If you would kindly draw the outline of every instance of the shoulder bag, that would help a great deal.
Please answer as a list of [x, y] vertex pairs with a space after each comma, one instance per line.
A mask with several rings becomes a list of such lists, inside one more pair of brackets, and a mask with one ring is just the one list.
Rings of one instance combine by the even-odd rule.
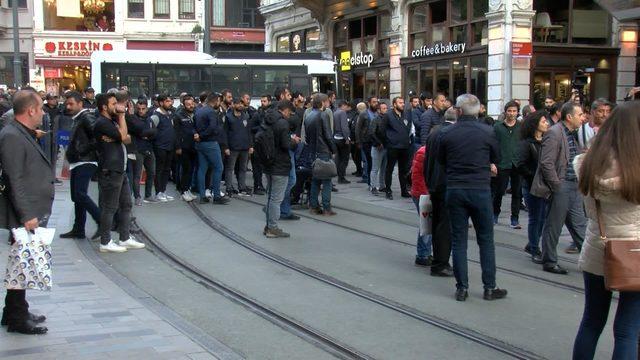
[[600, 200], [596, 200], [596, 210], [600, 235], [600, 239], [605, 242], [605, 256], [604, 263], [605, 285], [608, 290], [626, 292], [626, 291], [635, 292], [640, 291], [640, 239], [615, 238], [607, 239], [602, 213]]
[[332, 159], [324, 160], [320, 158], [316, 158], [312, 164], [312, 178], [318, 180], [328, 180], [333, 178], [337, 176], [337, 168], [335, 163]]

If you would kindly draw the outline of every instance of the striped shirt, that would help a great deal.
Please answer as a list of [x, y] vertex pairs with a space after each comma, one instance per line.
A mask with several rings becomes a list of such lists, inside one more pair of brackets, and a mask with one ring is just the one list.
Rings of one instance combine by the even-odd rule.
[[579, 153], [578, 142], [576, 138], [576, 132], [569, 130], [566, 126], [564, 122], [562, 124], [564, 132], [567, 137], [570, 155], [569, 162], [567, 166], [567, 171], [565, 180], [568, 181], [573, 181], [573, 182], [577, 181], [577, 176], [575, 170], [573, 166], [573, 162], [575, 158]]

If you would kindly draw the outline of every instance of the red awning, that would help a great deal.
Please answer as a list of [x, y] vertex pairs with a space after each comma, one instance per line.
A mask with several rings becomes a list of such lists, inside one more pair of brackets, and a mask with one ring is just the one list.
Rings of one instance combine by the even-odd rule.
[[74, 66], [90, 66], [90, 60], [84, 60], [80, 59], [76, 60], [66, 59], [40, 59], [36, 58], [35, 61], [36, 64], [49, 67], [59, 67], [67, 65]]
[[186, 42], [182, 41], [133, 41], [129, 40], [131, 41], [127, 41], [127, 49], [132, 50], [167, 50], [190, 51], [196, 51], [195, 41], [190, 41]]

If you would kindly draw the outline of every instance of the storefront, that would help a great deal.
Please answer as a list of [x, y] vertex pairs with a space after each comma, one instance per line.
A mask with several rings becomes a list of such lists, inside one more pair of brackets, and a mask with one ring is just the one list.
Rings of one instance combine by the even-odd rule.
[[36, 69], [41, 69], [41, 72], [37, 72], [38, 77], [43, 76], [45, 91], [58, 95], [67, 90], [83, 90], [90, 86], [90, 58], [93, 51], [115, 51], [124, 49], [125, 45], [123, 39], [107, 38], [77, 39], [53, 38], [35, 38], [34, 43], [34, 50]]
[[340, 21], [334, 25], [334, 54], [337, 65], [338, 75], [338, 97], [354, 100], [363, 99], [373, 96], [383, 99], [390, 99], [390, 74], [389, 51], [391, 27], [391, 20], [388, 12], [382, 12], [376, 15]]
[[442, 94], [452, 99], [464, 93], [473, 93], [485, 104], [487, 100], [487, 22], [483, 15], [487, 10], [487, 3], [468, 0], [442, 0], [425, 3], [421, 2], [409, 7], [408, 20], [408, 56], [401, 59], [403, 84], [402, 91], [405, 97], [411, 91], [418, 93], [425, 91]]

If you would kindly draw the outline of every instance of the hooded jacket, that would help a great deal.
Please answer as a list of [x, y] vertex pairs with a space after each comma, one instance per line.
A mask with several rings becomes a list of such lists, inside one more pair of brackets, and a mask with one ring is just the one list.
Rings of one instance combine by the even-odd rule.
[[281, 176], [289, 176], [291, 168], [291, 159], [289, 151], [294, 149], [296, 144], [291, 139], [289, 128], [289, 122], [282, 116], [280, 112], [274, 109], [269, 109], [265, 115], [264, 123], [260, 126], [264, 127], [262, 128], [271, 127], [274, 133], [275, 147], [275, 151], [276, 151], [274, 164], [270, 167], [265, 166], [264, 173], [268, 175]]

